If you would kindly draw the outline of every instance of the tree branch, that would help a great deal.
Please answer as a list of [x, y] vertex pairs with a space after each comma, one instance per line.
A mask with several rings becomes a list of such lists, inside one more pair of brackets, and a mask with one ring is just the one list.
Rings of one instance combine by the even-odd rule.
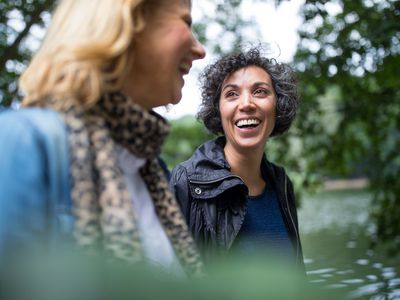
[[17, 56], [19, 46], [21, 42], [28, 34], [32, 26], [40, 21], [40, 16], [43, 11], [51, 5], [52, 1], [53, 0], [45, 0], [42, 5], [37, 5], [35, 9], [33, 11], [30, 17], [30, 19], [26, 24], [25, 28], [20, 32], [18, 36], [10, 46], [6, 48], [3, 54], [0, 58], [0, 70], [3, 70], [7, 61]]

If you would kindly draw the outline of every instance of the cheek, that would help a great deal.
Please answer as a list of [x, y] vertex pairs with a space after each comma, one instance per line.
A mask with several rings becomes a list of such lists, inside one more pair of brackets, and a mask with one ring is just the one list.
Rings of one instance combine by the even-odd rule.
[[193, 32], [187, 27], [185, 27], [181, 29], [178, 35], [178, 36], [182, 38], [183, 42], [184, 40], [187, 45], [192, 45], [192, 44], [194, 40]]
[[270, 111], [270, 115], [274, 117], [274, 119], [276, 118], [277, 110], [277, 99], [275, 98], [271, 103], [269, 110]]
[[270, 134], [272, 132], [274, 127], [275, 127], [277, 119], [276, 118], [277, 114], [276, 105], [276, 101], [273, 106], [271, 108], [270, 113], [270, 117], [271, 121], [269, 122], [271, 125], [271, 130]]
[[192, 45], [193, 39], [192, 32], [189, 30], [185, 28], [175, 28], [174, 32], [171, 35], [169, 40], [171, 40], [170, 45], [174, 47], [180, 47], [185, 49], [190, 49]]
[[271, 113], [270, 113], [273, 118], [275, 119], [276, 117], [277, 111], [276, 110], [276, 106], [274, 106], [276, 105], [272, 106], [271, 111]]
[[219, 113], [222, 124], [226, 123], [228, 118], [229, 118], [229, 110], [228, 110], [226, 105], [220, 105], [219, 108]]
[[223, 132], [227, 131], [226, 130], [226, 118], [225, 113], [221, 106], [219, 106], [219, 116], [220, 122]]

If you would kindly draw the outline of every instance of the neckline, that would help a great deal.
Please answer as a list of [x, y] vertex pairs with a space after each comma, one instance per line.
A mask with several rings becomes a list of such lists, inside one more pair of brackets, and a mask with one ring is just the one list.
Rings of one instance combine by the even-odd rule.
[[264, 189], [261, 194], [253, 196], [248, 195], [250, 196], [248, 196], [248, 200], [256, 201], [259, 200], [264, 197], [264, 196], [267, 192], [267, 191], [269, 188], [269, 184], [266, 184]]

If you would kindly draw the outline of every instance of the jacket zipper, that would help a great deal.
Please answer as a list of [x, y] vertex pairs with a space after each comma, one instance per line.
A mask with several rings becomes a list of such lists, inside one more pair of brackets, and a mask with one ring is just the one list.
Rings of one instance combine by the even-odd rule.
[[228, 178], [237, 178], [241, 180], [244, 183], [243, 179], [240, 177], [236, 175], [229, 175], [213, 180], [207, 181], [203, 181], [193, 180], [189, 179], [189, 182], [195, 184], [210, 184], [218, 182], [224, 180]]
[[295, 232], [296, 238], [296, 262], [298, 262], [299, 252], [299, 236], [294, 222], [291, 214], [290, 211], [287, 195], [287, 176], [285, 176], [285, 197], [288, 213], [289, 216], [293, 226]]

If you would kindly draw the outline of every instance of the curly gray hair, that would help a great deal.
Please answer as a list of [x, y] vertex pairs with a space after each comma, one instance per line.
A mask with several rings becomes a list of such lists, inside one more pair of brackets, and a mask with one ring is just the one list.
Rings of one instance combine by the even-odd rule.
[[257, 66], [262, 68], [270, 75], [275, 92], [277, 96], [276, 115], [276, 122], [273, 130], [271, 136], [282, 134], [289, 129], [296, 115], [299, 102], [295, 73], [289, 65], [283, 63], [279, 63], [274, 59], [269, 59], [261, 55], [262, 49], [260, 45], [245, 52], [234, 53], [224, 56], [212, 64], [207, 67], [200, 77], [202, 101], [197, 117], [201, 120], [209, 131], [215, 134], [223, 134], [219, 106], [219, 101], [221, 93], [221, 86], [226, 77], [240, 69], [250, 66]]

